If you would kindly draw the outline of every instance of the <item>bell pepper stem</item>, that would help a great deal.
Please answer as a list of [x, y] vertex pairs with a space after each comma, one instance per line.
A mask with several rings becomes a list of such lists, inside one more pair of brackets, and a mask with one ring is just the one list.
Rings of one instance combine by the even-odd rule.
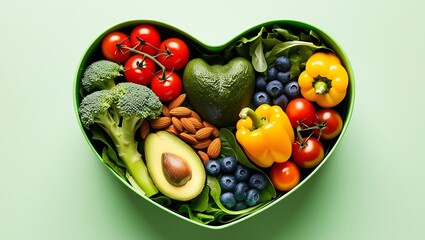
[[327, 92], [328, 91], [328, 87], [326, 82], [322, 81], [317, 81], [314, 85], [316, 95], [317, 94], [323, 94]]
[[242, 119], [246, 119], [248, 116], [252, 121], [252, 127], [253, 129], [257, 129], [261, 127], [264, 123], [264, 122], [255, 112], [255, 111], [250, 108], [246, 107], [240, 111], [239, 116]]

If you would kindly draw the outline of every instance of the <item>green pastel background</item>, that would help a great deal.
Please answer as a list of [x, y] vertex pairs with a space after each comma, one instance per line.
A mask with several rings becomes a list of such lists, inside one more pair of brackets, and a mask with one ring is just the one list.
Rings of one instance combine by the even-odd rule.
[[[423, 216], [425, 212], [423, 137], [424, 99], [422, 95], [425, 85], [422, 72], [424, 61], [425, 23], [422, 14], [425, 4], [418, 0], [396, 1], [337, 1], [333, 0], [273, 1], [170, 1], [65, 1], [40, 0], [39, 1], [0, 2], [0, 98], [2, 106], [0, 121], [0, 239], [423, 239], [425, 235]], [[128, 189], [105, 168], [91, 151], [78, 126], [73, 107], [73, 78], [80, 59], [89, 44], [105, 30], [118, 23], [133, 19], [150, 19], [165, 22], [191, 34], [209, 45], [219, 45], [250, 27], [269, 20], [288, 19], [303, 21], [324, 30], [338, 42], [350, 58], [356, 80], [356, 100], [351, 122], [344, 137], [332, 156], [314, 177], [296, 192], [277, 205], [238, 224], [222, 230], [205, 229], [171, 215], [150, 204]]]

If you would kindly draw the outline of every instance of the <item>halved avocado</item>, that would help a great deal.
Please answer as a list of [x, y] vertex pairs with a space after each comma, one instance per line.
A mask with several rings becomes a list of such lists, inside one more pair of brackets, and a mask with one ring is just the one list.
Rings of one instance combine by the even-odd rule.
[[145, 141], [145, 157], [148, 170], [154, 183], [160, 192], [169, 197], [176, 200], [185, 201], [191, 200], [201, 193], [206, 183], [206, 173], [201, 159], [194, 151], [191, 147], [177, 137], [165, 131], [157, 131], [159, 132], [149, 134]]

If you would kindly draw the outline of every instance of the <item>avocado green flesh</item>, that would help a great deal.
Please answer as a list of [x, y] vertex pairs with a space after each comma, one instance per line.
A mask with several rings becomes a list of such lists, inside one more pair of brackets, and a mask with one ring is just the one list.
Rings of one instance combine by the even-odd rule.
[[231, 60], [225, 65], [209, 65], [203, 60], [199, 58], [189, 61], [185, 68], [183, 75], [183, 85], [188, 99], [195, 110], [200, 114], [202, 118], [218, 127], [233, 126], [238, 119], [238, 115], [241, 109], [249, 105], [254, 90], [255, 80], [255, 72], [250, 62], [244, 58], [238, 57]]
[[[144, 148], [145, 150], [145, 154], [146, 164], [152, 180], [159, 191], [166, 196], [179, 201], [187, 201], [193, 199], [201, 193], [205, 185], [206, 179], [206, 175], [203, 163], [199, 156], [195, 153], [191, 147], [177, 137], [165, 131], [157, 131], [159, 132], [149, 134], [146, 139]], [[188, 166], [190, 167], [191, 175], [190, 179], [182, 185], [176, 184], [172, 184], [164, 173], [163, 164], [163, 153], [170, 153], [178, 156], [179, 158], [184, 159]]]

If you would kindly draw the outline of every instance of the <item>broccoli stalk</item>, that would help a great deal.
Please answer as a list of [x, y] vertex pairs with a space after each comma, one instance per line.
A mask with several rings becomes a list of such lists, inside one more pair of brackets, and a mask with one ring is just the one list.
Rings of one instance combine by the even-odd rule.
[[84, 72], [83, 77], [81, 81], [83, 88], [88, 92], [92, 92], [98, 90], [109, 89], [113, 88], [116, 84], [115, 82], [115, 78], [119, 77], [124, 70], [123, 66], [114, 62], [107, 60], [101, 60], [94, 62], [87, 67]]
[[97, 124], [110, 136], [116, 147], [118, 155], [125, 165], [126, 168], [136, 182], [148, 197], [155, 195], [158, 191], [150, 177], [146, 166], [141, 155], [137, 149], [137, 142], [135, 139], [135, 135], [143, 120], [148, 118], [152, 119], [156, 118], [161, 114], [162, 108], [162, 104], [157, 96], [147, 87], [133, 83], [125, 82], [118, 84], [110, 90], [100, 90], [92, 93], [83, 98], [79, 108], [79, 113], [82, 124], [85, 128], [90, 129], [93, 124]]

